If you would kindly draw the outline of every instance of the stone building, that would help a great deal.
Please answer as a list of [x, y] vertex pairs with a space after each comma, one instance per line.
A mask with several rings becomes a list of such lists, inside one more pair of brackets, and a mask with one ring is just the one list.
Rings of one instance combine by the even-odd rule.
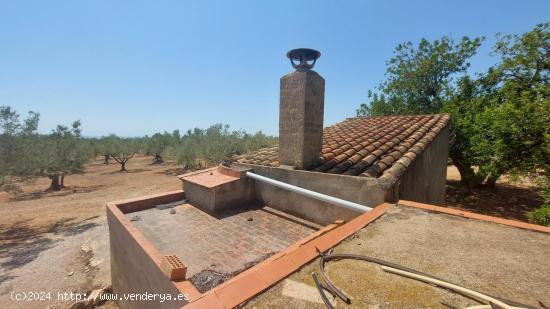
[[[372, 207], [386, 201], [393, 202], [402, 199], [439, 205], [444, 205], [449, 138], [449, 116], [445, 114], [372, 117], [360, 117], [350, 118], [323, 129], [325, 80], [309, 66], [297, 64], [295, 71], [282, 77], [280, 83], [279, 145], [263, 149], [235, 158], [232, 168], [252, 169], [255, 173], [287, 183]], [[263, 203], [298, 216], [321, 223], [331, 222], [336, 219], [348, 219], [356, 215], [351, 212], [315, 202], [293, 193], [281, 196], [280, 189], [256, 182], [255, 187], [256, 197]]]
[[[308, 307], [321, 305], [316, 288], [311, 286], [311, 274], [318, 271], [322, 260], [334, 249], [339, 253], [366, 255], [479, 290], [517, 308], [537, 308], [537, 304], [550, 303], [548, 294], [550, 262], [546, 258], [550, 253], [550, 228], [432, 205], [444, 203], [446, 168], [449, 138], [449, 115], [415, 115], [382, 117], [350, 118], [323, 129], [324, 95], [324, 79], [311, 69], [319, 53], [309, 50], [290, 52], [289, 58], [301, 61], [293, 66], [297, 70], [281, 78], [279, 145], [236, 157], [227, 164], [178, 176], [184, 185], [181, 190], [106, 204], [110, 237], [112, 288], [119, 295], [138, 295], [138, 300], [118, 299], [117, 304], [122, 308], [265, 308]], [[397, 276], [391, 277], [378, 265], [365, 265], [363, 261], [335, 264], [334, 280], [354, 298], [350, 301], [357, 307], [437, 307], [443, 304], [453, 307], [471, 307], [479, 303], [443, 289]], [[178, 298], [161, 302], [150, 295], [170, 295]], [[335, 296], [331, 299], [340, 306], [348, 302]]]

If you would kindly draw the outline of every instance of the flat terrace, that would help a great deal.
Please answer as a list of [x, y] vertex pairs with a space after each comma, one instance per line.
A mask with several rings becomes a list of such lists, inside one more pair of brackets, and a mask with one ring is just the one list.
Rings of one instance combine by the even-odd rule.
[[140, 211], [126, 214], [126, 216], [143, 235], [164, 255], [174, 254], [187, 264], [187, 277], [192, 277], [202, 272], [214, 272], [227, 276], [237, 273], [280, 251], [317, 230], [319, 226], [267, 207], [255, 208], [244, 206], [240, 209], [221, 212], [215, 216], [207, 213], [187, 203], [164, 209], [163, 205]]
[[[375, 221], [367, 225], [334, 247], [334, 253], [347, 253], [371, 256], [421, 271], [471, 289], [541, 308], [539, 301], [550, 306], [550, 234], [479, 220], [401, 205], [391, 207]], [[351, 298], [352, 304], [348, 305], [327, 293], [328, 298], [336, 307], [355, 308], [462, 308], [481, 304], [458, 294], [421, 282], [383, 271], [380, 265], [357, 260], [328, 261], [325, 269], [334, 284]], [[311, 277], [312, 272], [319, 274], [319, 258], [313, 261], [248, 302], [245, 307], [258, 308], [290, 307], [295, 308], [325, 308]], [[410, 206], [418, 204], [405, 202]]]
[[[188, 204], [182, 203], [186, 196], [182, 190], [107, 204], [107, 211], [110, 230], [113, 289], [121, 293], [183, 293], [189, 296], [187, 300], [168, 303], [148, 302], [121, 303], [122, 308], [217, 308], [232, 308], [238, 306], [253, 308], [324, 308], [311, 277], [311, 272], [319, 273], [319, 252], [350, 253], [374, 257], [438, 277], [467, 288], [526, 304], [528, 308], [543, 308], [541, 304], [550, 304], [550, 228], [424, 204], [402, 201], [397, 205], [384, 203], [348, 221], [339, 221], [320, 227], [265, 207], [240, 209], [211, 216]], [[327, 294], [336, 307], [363, 308], [453, 308], [480, 305], [475, 301], [430, 285], [383, 271], [379, 265], [355, 260], [328, 261], [325, 269], [334, 284], [351, 298], [350, 306]], [[169, 268], [165, 265], [173, 253], [179, 258]], [[154, 206], [160, 206], [176, 206], [159, 210]]]

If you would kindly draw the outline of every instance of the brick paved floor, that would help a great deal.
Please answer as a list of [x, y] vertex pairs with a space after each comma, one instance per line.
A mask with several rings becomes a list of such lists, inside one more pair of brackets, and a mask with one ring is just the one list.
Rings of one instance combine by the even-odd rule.
[[319, 227], [313, 224], [266, 207], [259, 209], [245, 209], [222, 213], [216, 218], [188, 204], [174, 207], [176, 214], [170, 214], [171, 209], [159, 210], [155, 208], [128, 214], [129, 219], [138, 216], [138, 220], [132, 222], [162, 254], [176, 254], [188, 267], [187, 278], [204, 270], [212, 270], [222, 273], [230, 273], [238, 271], [266, 256], [278, 252], [315, 231]]

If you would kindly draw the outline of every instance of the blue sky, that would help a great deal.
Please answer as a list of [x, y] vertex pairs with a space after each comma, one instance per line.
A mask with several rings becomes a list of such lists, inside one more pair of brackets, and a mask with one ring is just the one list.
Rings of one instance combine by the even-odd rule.
[[72, 120], [81, 119], [85, 136], [96, 136], [114, 133], [124, 136], [136, 136], [166, 130], [206, 127], [214, 123], [227, 123], [233, 128], [277, 134], [279, 78], [292, 70], [285, 54], [290, 49], [300, 47], [316, 48], [323, 53], [315, 68], [326, 79], [325, 126], [354, 115], [356, 107], [366, 100], [367, 91], [374, 88], [384, 77], [385, 63], [398, 43], [409, 40], [415, 42], [422, 38], [434, 39], [446, 35], [458, 39], [465, 35], [472, 37], [483, 35], [488, 37], [472, 62], [472, 71], [482, 71], [495, 62], [489, 53], [496, 32], [521, 33], [531, 30], [537, 23], [550, 21], [550, 0], [502, 1], [199, 1], [8, 1], [0, 0], [0, 105], [10, 105], [22, 114], [32, 109], [41, 113], [40, 132], [47, 132], [58, 124], [69, 124]]

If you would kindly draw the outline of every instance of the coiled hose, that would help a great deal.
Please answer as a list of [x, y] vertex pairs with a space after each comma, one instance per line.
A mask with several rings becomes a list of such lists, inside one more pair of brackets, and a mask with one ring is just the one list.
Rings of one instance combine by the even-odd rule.
[[[326, 273], [324, 269], [326, 262], [331, 261], [347, 259], [352, 259], [365, 261], [375, 263], [386, 267], [385, 271], [389, 271], [387, 268], [400, 270], [402, 275], [405, 272], [432, 279], [432, 283], [439, 281], [446, 284], [448, 290], [450, 285], [457, 286], [447, 281], [419, 271], [373, 257], [353, 254], [331, 254], [332, 249], [328, 254], [323, 253], [317, 249], [320, 256], [319, 272], [326, 286], [320, 284], [313, 272], [314, 281], [324, 303], [330, 309], [334, 308], [324, 293], [323, 289], [325, 289], [332, 294], [337, 296], [343, 301], [348, 304], [351, 304], [351, 299], [344, 293], [334, 285]], [[471, 299], [485, 303], [489, 297], [496, 300], [505, 304], [504, 307], [515, 307], [531, 309], [539, 309], [535, 307], [499, 297], [473, 290], [463, 289], [452, 289], [456, 292]], [[487, 298], [475, 296], [479, 294], [487, 296]], [[469, 293], [465, 291], [470, 291], [475, 293]], [[498, 304], [495, 304], [498, 308]]]

